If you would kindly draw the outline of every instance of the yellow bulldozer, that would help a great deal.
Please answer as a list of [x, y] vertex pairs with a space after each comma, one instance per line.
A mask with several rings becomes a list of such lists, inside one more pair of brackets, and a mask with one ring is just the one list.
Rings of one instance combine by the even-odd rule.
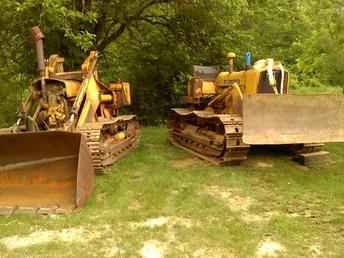
[[43, 34], [38, 27], [33, 27], [32, 32], [35, 41], [40, 77], [31, 84], [29, 95], [21, 106], [17, 123], [10, 128], [0, 129], [0, 213], [30, 212], [39, 213], [63, 213], [74, 209], [83, 205], [90, 195], [94, 186], [94, 172], [100, 172], [133, 149], [137, 144], [139, 136], [139, 125], [134, 115], [120, 115], [120, 109], [131, 104], [130, 87], [126, 82], [111, 82], [107, 85], [101, 82], [96, 68], [98, 56], [97, 51], [92, 51], [81, 67], [80, 71], [64, 71], [64, 58], [57, 55], [51, 55], [47, 61], [44, 57]]
[[267, 145], [284, 147], [292, 152], [295, 159], [305, 165], [319, 164], [324, 158], [328, 159], [328, 152], [322, 150], [324, 143], [339, 142], [344, 142], [344, 95], [314, 95], [304, 96], [288, 94], [289, 74], [282, 64], [272, 59], [260, 60], [251, 66], [251, 55], [248, 53], [245, 59], [246, 63], [246, 69], [242, 71], [234, 71], [236, 54], [229, 52], [228, 57], [229, 66], [228, 71], [220, 72], [217, 67], [195, 66], [192, 79], [188, 82], [188, 95], [182, 98], [186, 107], [172, 109], [168, 123], [169, 131], [169, 139], [171, 143], [215, 164], [231, 164], [236, 165], [246, 160], [251, 146]]

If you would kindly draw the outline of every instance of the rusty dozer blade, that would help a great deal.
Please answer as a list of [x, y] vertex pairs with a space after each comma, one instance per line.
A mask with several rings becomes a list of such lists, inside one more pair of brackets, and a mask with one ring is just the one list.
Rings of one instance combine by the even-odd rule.
[[243, 109], [243, 119], [244, 123], [243, 136], [243, 140], [246, 144], [257, 145], [266, 145], [299, 144], [319, 143], [344, 142], [344, 95], [311, 95], [307, 96], [291, 95], [265, 95], [248, 96], [244, 98]]
[[94, 186], [94, 171], [91, 158], [84, 137], [79, 133], [60, 132], [56, 131], [52, 132], [44, 132], [9, 134], [0, 135], [0, 213], [6, 214], [30, 212], [37, 213], [61, 213], [68, 212], [83, 205], [91, 194]]

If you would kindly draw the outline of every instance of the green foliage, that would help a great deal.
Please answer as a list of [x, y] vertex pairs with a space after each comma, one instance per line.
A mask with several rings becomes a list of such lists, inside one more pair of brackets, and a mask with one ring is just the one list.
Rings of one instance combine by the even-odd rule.
[[262, 0], [137, 0], [130, 1], [122, 0], [102, 1], [98, 0], [2, 0], [0, 23], [0, 74], [2, 83], [1, 98], [5, 100], [1, 105], [0, 116], [3, 121], [9, 121], [8, 111], [13, 111], [29, 82], [36, 75], [36, 66], [34, 49], [29, 29], [36, 24], [40, 25], [46, 37], [46, 56], [57, 53], [65, 57], [68, 68], [78, 68], [89, 50], [97, 49], [102, 52], [101, 71], [106, 80], [125, 80], [132, 83], [134, 99], [132, 110], [146, 122], [152, 124], [163, 123], [166, 118], [168, 109], [178, 104], [179, 97], [185, 94], [186, 82], [191, 75], [192, 65], [225, 65], [225, 52], [232, 51], [238, 54], [237, 67], [242, 68], [244, 52], [251, 51], [255, 59], [271, 57], [282, 61], [291, 73], [291, 84], [293, 88], [310, 86], [323, 88], [327, 85], [344, 86], [344, 56], [344, 4], [338, 0], [311, 1], [291, 0], [286, 1]]
[[11, 85], [7, 84], [6, 82], [0, 81], [0, 94], [1, 98], [0, 107], [0, 128], [3, 127], [8, 127], [12, 125], [14, 123], [15, 119], [16, 108], [15, 104], [17, 101], [17, 96], [15, 92], [11, 89]]
[[344, 3], [332, 0], [334, 1], [325, 1], [318, 5], [312, 4], [308, 11], [310, 16], [314, 15], [313, 11], [316, 7], [319, 11], [316, 15], [317, 19], [312, 20], [310, 27], [313, 29], [308, 38], [304, 40], [303, 51], [298, 60], [297, 67], [300, 72], [301, 78], [312, 86], [317, 86], [322, 84], [326, 84], [342, 86], [344, 85], [344, 78], [342, 75], [344, 71]]
[[227, 47], [225, 36], [236, 33], [234, 29], [238, 24], [233, 17], [239, 18], [241, 6], [244, 4], [240, 1], [233, 1], [234, 5], [228, 5], [222, 1], [208, 1], [204, 0], [195, 5], [188, 4], [175, 6], [174, 8], [164, 9], [156, 8], [153, 12], [157, 18], [147, 20], [146, 24], [130, 29], [127, 35], [108, 48], [104, 55], [108, 57], [102, 66], [107, 75], [124, 80], [130, 80], [134, 89], [134, 110], [144, 122], [151, 124], [159, 124], [164, 123], [170, 108], [179, 104], [179, 98], [186, 93], [186, 82], [191, 76], [192, 64], [201, 64], [205, 65], [220, 64], [225, 61], [224, 51]]

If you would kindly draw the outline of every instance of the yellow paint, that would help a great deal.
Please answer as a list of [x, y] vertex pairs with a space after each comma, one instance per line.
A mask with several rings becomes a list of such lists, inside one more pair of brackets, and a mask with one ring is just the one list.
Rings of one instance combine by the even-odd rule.
[[101, 94], [100, 97], [100, 101], [103, 102], [112, 102], [113, 100], [113, 96], [108, 94]]
[[210, 81], [203, 81], [202, 84], [202, 94], [205, 95], [212, 95], [216, 93], [216, 87], [214, 82]]
[[66, 94], [68, 98], [75, 97], [77, 96], [80, 88], [81, 84], [79, 81], [67, 80], [62, 81], [64, 82], [65, 86]]
[[255, 69], [251, 69], [251, 70], [236, 72], [224, 72], [220, 73], [216, 81], [216, 85], [219, 87], [226, 87], [234, 85], [236, 82], [239, 86], [241, 91], [244, 95], [249, 95], [256, 94], [260, 76], [260, 72], [256, 71]]
[[[261, 73], [267, 70], [267, 65], [268, 65], [266, 60], [261, 60], [257, 62], [252, 68], [248, 70], [235, 72], [221, 72], [218, 76], [216, 80], [216, 87], [226, 87], [231, 86], [235, 83], [238, 83], [242, 93], [245, 95], [253, 95], [257, 94], [258, 87]], [[278, 62], [274, 62], [273, 69], [283, 69], [282, 63]]]
[[64, 68], [63, 66], [64, 62], [64, 58], [60, 57], [59, 55], [55, 54], [56, 55], [51, 55], [48, 60], [48, 63], [46, 68], [47, 72], [47, 74], [53, 74], [60, 73], [64, 72]]
[[115, 137], [116, 140], [121, 140], [125, 139], [126, 136], [124, 132], [120, 132], [116, 134]]
[[121, 84], [123, 84], [123, 88], [126, 101], [126, 105], [131, 105], [131, 99], [130, 88], [130, 84], [125, 82], [123, 83]]
[[[40, 114], [46, 115], [39, 119], [51, 119], [46, 124], [56, 125], [60, 126], [60, 123], [56, 123], [57, 120], [68, 120], [63, 127], [72, 130], [84, 127], [87, 123], [102, 122], [107, 119], [112, 119], [119, 113], [118, 111], [121, 107], [131, 104], [130, 85], [124, 82], [113, 83], [106, 85], [99, 81], [96, 68], [98, 55], [96, 51], [92, 51], [89, 56], [82, 65], [81, 71], [64, 72], [63, 65], [64, 59], [55, 54], [51, 56], [46, 67], [46, 73], [44, 77], [47, 88], [52, 87], [49, 93], [49, 101], [44, 100], [40, 94], [41, 88], [41, 77], [32, 83], [31, 93], [27, 100], [23, 105], [22, 112], [31, 116], [35, 122]], [[54, 100], [53, 93], [60, 97], [66, 97], [66, 102], [58, 106], [53, 103], [50, 99]], [[66, 113], [68, 107], [69, 114]], [[44, 111], [44, 113], [39, 112]]]
[[87, 83], [86, 92], [86, 100], [82, 109], [77, 126], [82, 127], [86, 123], [91, 122], [95, 122], [96, 120], [96, 111], [99, 106], [100, 102], [100, 90], [96, 80], [95, 79], [93, 75], [86, 83]]
[[92, 108], [92, 102], [88, 99], [87, 98], [84, 105], [80, 116], [77, 125], [78, 128], [82, 127], [88, 122], [95, 122], [95, 117], [93, 117], [94, 113], [95, 112], [91, 112]]
[[109, 88], [113, 91], [122, 91], [124, 94], [125, 100], [125, 104], [127, 105], [131, 105], [131, 97], [130, 88], [130, 84], [126, 82], [119, 82], [117, 83], [110, 83], [110, 84]]

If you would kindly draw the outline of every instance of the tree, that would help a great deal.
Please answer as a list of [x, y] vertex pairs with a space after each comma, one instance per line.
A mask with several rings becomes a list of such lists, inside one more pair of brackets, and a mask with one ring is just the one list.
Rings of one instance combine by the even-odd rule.
[[[308, 38], [305, 39], [302, 48], [302, 53], [298, 59], [297, 66], [304, 84], [311, 86], [326, 85], [335, 85], [344, 87], [344, 79], [342, 75], [344, 71], [344, 5], [342, 1], [332, 0], [326, 0], [328, 1], [310, 2], [308, 12], [308, 17], [311, 17], [310, 22], [311, 32]], [[318, 12], [314, 12], [313, 10], [318, 10]]]
[[34, 47], [29, 28], [35, 25], [40, 25], [46, 36], [45, 46], [47, 55], [57, 53], [65, 57], [67, 69], [77, 69], [90, 49], [99, 49], [102, 53], [100, 66], [104, 79], [119, 79], [129, 81], [134, 88], [135, 97], [134, 108], [141, 118], [150, 123], [163, 122], [169, 108], [178, 104], [179, 96], [185, 94], [186, 83], [191, 74], [193, 64], [206, 65], [220, 65], [226, 63], [225, 52], [236, 52], [238, 57], [237, 64], [240, 68], [243, 61], [243, 53], [250, 50], [256, 59], [271, 57], [280, 60], [291, 71], [292, 85], [297, 86], [301, 84], [309, 86], [324, 85], [343, 85], [344, 40], [342, 31], [344, 27], [343, 2], [339, 0], [290, 0], [277, 2], [273, 0], [110, 0], [2, 0], [0, 22], [0, 75], [1, 85], [0, 96], [7, 101], [0, 103], [0, 119], [9, 123], [13, 121], [18, 98], [25, 95], [28, 83], [36, 74], [36, 67]]

